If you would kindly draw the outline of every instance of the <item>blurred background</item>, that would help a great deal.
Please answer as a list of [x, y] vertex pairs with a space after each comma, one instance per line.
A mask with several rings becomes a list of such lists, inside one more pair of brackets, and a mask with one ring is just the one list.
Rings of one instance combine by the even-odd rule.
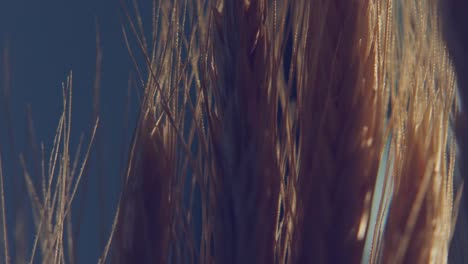
[[[127, 51], [122, 33], [122, 22], [127, 23], [118, 0], [83, 0], [79, 1], [59, 0], [34, 1], [30, 0], [0, 0], [0, 48], [1, 52], [0, 113], [0, 150], [4, 167], [7, 217], [10, 242], [17, 234], [12, 231], [16, 224], [23, 227], [26, 237], [33, 239], [34, 233], [28, 194], [21, 190], [24, 179], [18, 156], [23, 152], [33, 178], [40, 178], [34, 174], [33, 163], [41, 156], [34, 153], [27, 128], [27, 110], [30, 106], [37, 146], [43, 141], [47, 160], [52, 147], [55, 133], [62, 109], [62, 83], [66, 81], [67, 75], [73, 70], [73, 85], [71, 153], [73, 158], [81, 134], [84, 134], [84, 147], [88, 144], [93, 124], [93, 103], [96, 74], [96, 34], [99, 29], [102, 58], [99, 103], [100, 126], [98, 130], [97, 141], [86, 173], [81, 184], [74, 206], [74, 216], [80, 223], [75, 239], [78, 246], [77, 252], [78, 263], [95, 263], [101, 253], [109, 233], [116, 208], [125, 151], [130, 143], [132, 132], [136, 117], [136, 90], [134, 85], [129, 95], [129, 77], [134, 68]], [[21, 249], [10, 243], [10, 254], [15, 264], [15, 252], [22, 255]], [[142, 6], [143, 19], [151, 19]], [[29, 245], [24, 256], [30, 256]], [[21, 220], [26, 220], [23, 226]], [[125, 121], [127, 115], [130, 119]]]

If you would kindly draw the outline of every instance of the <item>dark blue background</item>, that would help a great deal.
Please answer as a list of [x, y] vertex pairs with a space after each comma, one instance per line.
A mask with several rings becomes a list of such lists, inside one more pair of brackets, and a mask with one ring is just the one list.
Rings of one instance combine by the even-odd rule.
[[[82, 0], [78, 1], [60, 0], [35, 1], [31, 0], [0, 0], [0, 45], [2, 52], [7, 42], [9, 46], [11, 81], [11, 96], [8, 100], [11, 107], [13, 122], [8, 125], [4, 105], [0, 106], [0, 150], [2, 154], [6, 184], [9, 233], [11, 241], [13, 233], [13, 203], [15, 198], [26, 195], [25, 193], [15, 194], [13, 186], [13, 176], [22, 181], [22, 175], [18, 167], [18, 153], [29, 151], [26, 132], [26, 103], [31, 105], [37, 141], [43, 141], [46, 148], [46, 156], [50, 153], [56, 128], [62, 108], [62, 90], [61, 83], [66, 80], [69, 71], [73, 70], [73, 79], [72, 156], [81, 133], [85, 132], [85, 142], [89, 142], [89, 136], [92, 125], [92, 104], [96, 54], [96, 21], [98, 21], [103, 51], [100, 109], [101, 123], [99, 140], [100, 150], [99, 166], [94, 155], [87, 181], [86, 198], [83, 200], [83, 190], [77, 198], [84, 203], [83, 220], [78, 241], [78, 250], [79, 263], [95, 263], [102, 250], [103, 239], [107, 237], [117, 202], [120, 179], [121, 155], [129, 143], [133, 121], [122, 135], [129, 74], [133, 69], [122, 34], [121, 11], [119, 1], [103, 0]], [[14, 129], [15, 136], [14, 145], [9, 139], [7, 132], [9, 127]], [[135, 118], [135, 98], [133, 100], [130, 117]], [[150, 9], [151, 1], [141, 5], [142, 9]], [[99, 197], [98, 192], [102, 192], [103, 202]], [[0, 104], [4, 104], [5, 98], [0, 98]], [[76, 206], [76, 212], [82, 209]], [[131, 93], [135, 97], [135, 89]], [[30, 248], [27, 253], [29, 260]], [[127, 135], [123, 141], [123, 135]]]

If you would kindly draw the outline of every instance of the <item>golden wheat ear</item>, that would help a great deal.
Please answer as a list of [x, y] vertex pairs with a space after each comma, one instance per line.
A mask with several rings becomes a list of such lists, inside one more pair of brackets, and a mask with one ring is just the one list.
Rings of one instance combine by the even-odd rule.
[[455, 163], [455, 143], [450, 137], [450, 122], [453, 117], [455, 89], [452, 69], [441, 38], [436, 6], [430, 1], [408, 2], [398, 2], [398, 8], [403, 11], [396, 13], [391, 49], [388, 54], [388, 60], [398, 67], [389, 68], [393, 73], [390, 80], [392, 108], [391, 117], [394, 136], [392, 140], [394, 160], [392, 170], [385, 176], [390, 178], [393, 184], [391, 203], [389, 209], [387, 222], [384, 231], [380, 262], [385, 263], [447, 263], [449, 246], [454, 226], [455, 211], [453, 199], [453, 179]]
[[[199, 55], [195, 38], [201, 28], [200, 2], [174, 1], [153, 1], [153, 38], [150, 44], [146, 43], [138, 9], [135, 2], [136, 22], [130, 18], [129, 12], [124, 8], [131, 31], [138, 45], [138, 51], [142, 53], [147, 74], [147, 80], [145, 81], [136, 58], [136, 54], [130, 46], [126, 28], [123, 32], [130, 54], [136, 65], [144, 91], [140, 105], [140, 114], [133, 139], [118, 213], [115, 219], [115, 241], [111, 238], [101, 261], [105, 261], [106, 255], [113, 241], [113, 261], [121, 263], [139, 262], [144, 263], [182, 263], [187, 259], [193, 261], [210, 257], [211, 255], [195, 251], [201, 242], [194, 238], [193, 215], [193, 195], [196, 183], [202, 178], [201, 169], [204, 160], [198, 160], [198, 153], [205, 136], [199, 127], [201, 118], [200, 100], [195, 84], [198, 79], [197, 60]], [[196, 102], [191, 101], [195, 92]], [[199, 144], [197, 149], [195, 141]]]
[[[371, 260], [379, 261], [380, 254], [388, 262], [405, 260], [426, 261], [428, 251], [435, 250], [434, 258], [443, 260], [447, 244], [447, 229], [436, 229], [430, 224], [432, 220], [443, 226], [451, 220], [451, 182], [454, 154], [446, 155], [448, 121], [453, 93], [449, 79], [450, 72], [439, 45], [415, 45], [414, 34], [401, 35], [398, 41], [396, 35], [400, 34], [399, 20], [393, 20], [392, 1], [226, 1], [210, 4], [206, 16], [203, 3], [196, 10], [199, 35], [189, 41], [182, 37], [185, 1], [161, 1], [153, 14], [161, 14], [160, 26], [155, 27], [152, 52], [140, 32], [140, 22], [130, 25], [147, 63], [148, 73], [139, 119], [128, 166], [127, 179], [116, 223], [116, 261], [169, 261], [178, 262], [184, 256], [178, 245], [195, 242], [189, 234], [191, 212], [182, 206], [181, 197], [185, 187], [181, 180], [188, 175], [177, 157], [189, 163], [194, 175], [191, 180], [200, 186], [202, 215], [199, 261], [206, 263], [360, 263], [370, 219], [371, 203], [379, 164], [383, 164], [385, 143], [392, 132], [390, 168], [385, 176], [395, 185], [387, 227], [381, 214], [377, 224], [377, 235], [368, 234], [378, 246], [372, 248]], [[182, 48], [193, 40], [203, 42], [200, 55], [196, 43], [188, 49], [190, 69], [185, 69]], [[291, 58], [284, 58], [287, 36], [291, 36]], [[192, 92], [196, 94], [195, 106], [181, 98]], [[195, 154], [189, 150], [194, 136], [200, 145]], [[182, 124], [192, 121], [188, 140]], [[428, 25], [417, 17], [411, 12], [417, 26]], [[409, 43], [402, 52], [399, 41]], [[411, 49], [417, 49], [417, 60], [412, 56]], [[409, 12], [421, 9], [409, 5]], [[193, 116], [184, 116], [184, 110], [189, 110]], [[282, 65], [289, 70], [281, 75]], [[448, 166], [445, 161], [446, 156], [451, 158]], [[163, 39], [156, 43], [156, 34]], [[200, 26], [208, 20], [209, 27]], [[379, 213], [388, 209], [379, 207]]]
[[381, 77], [382, 62], [378, 40], [379, 34], [373, 1], [305, 1], [292, 4], [292, 31], [295, 38], [293, 42], [293, 62], [294, 74], [290, 81], [295, 81], [297, 86], [297, 108], [293, 116], [297, 123], [290, 133], [299, 137], [291, 142], [294, 152], [290, 152], [289, 166], [292, 170], [289, 179], [289, 190], [285, 197], [289, 202], [287, 214], [291, 221], [289, 258], [288, 263], [360, 263], [369, 219], [370, 203], [379, 162], [379, 155], [383, 151], [385, 135], [384, 130], [385, 115], [387, 111], [386, 94]]

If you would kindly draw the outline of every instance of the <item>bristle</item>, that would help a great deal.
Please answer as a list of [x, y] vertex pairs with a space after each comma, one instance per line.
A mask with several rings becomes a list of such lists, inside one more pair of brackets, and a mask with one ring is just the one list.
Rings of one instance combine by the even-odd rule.
[[[452, 87], [440, 85], [449, 75], [437, 77], [426, 90], [408, 88], [408, 76], [417, 76], [417, 85], [422, 85], [427, 75], [419, 71], [412, 56], [407, 56], [401, 65], [396, 65], [412, 46], [411, 41], [419, 43], [425, 42], [399, 30], [399, 18], [394, 19], [391, 2], [373, 1], [341, 3], [328, 1], [271, 3], [266, 1], [220, 1], [208, 12], [211, 23], [209, 33], [200, 35], [207, 44], [200, 51], [194, 51], [191, 65], [195, 75], [201, 74], [201, 87], [196, 89], [205, 117], [191, 103], [187, 104], [196, 120], [190, 134], [204, 145], [197, 156], [185, 151], [186, 159], [197, 173], [194, 180], [202, 190], [203, 221], [200, 260], [226, 263], [242, 263], [250, 261], [261, 263], [282, 262], [361, 263], [366, 236], [372, 240], [371, 259], [388, 254], [393, 237], [388, 235], [395, 222], [407, 223], [408, 213], [419, 215], [420, 200], [398, 208], [400, 183], [411, 189], [418, 185], [408, 181], [406, 174], [428, 171], [431, 163], [418, 163], [431, 138], [439, 148], [446, 141]], [[179, 44], [177, 37], [170, 48], [176, 57], [165, 57], [167, 41], [162, 52], [161, 63], [175, 65], [156, 71], [150, 69], [150, 79], [145, 94], [147, 108], [155, 102], [154, 108], [161, 113], [157, 120], [164, 120], [181, 141], [182, 118], [187, 118], [171, 98], [175, 75], [188, 73], [178, 68]], [[443, 118], [426, 121], [437, 128], [427, 132], [427, 140], [409, 134], [408, 129], [423, 117], [421, 107], [426, 111], [445, 110]], [[390, 195], [373, 194], [379, 166], [385, 166], [390, 163], [383, 178], [394, 180], [395, 190], [385, 189]], [[379, 216], [375, 223], [370, 222], [372, 196], [390, 198], [392, 205], [387, 227], [385, 218], [387, 201], [376, 207]], [[433, 55], [441, 46], [419, 46], [425, 53], [418, 58], [425, 62], [430, 58], [444, 59], [444, 54]], [[423, 20], [426, 15], [408, 12], [408, 19], [420, 27], [427, 27], [430, 23]], [[450, 188], [446, 187], [442, 196], [433, 193], [436, 205], [451, 203]], [[383, 154], [391, 130], [394, 135], [389, 148], [396, 152], [395, 161]], [[431, 251], [425, 243], [420, 247], [407, 249], [419, 257]], [[451, 221], [451, 209], [434, 215], [438, 221]], [[417, 239], [427, 236], [424, 225], [412, 235]], [[449, 187], [451, 180], [445, 169], [442, 183]], [[283, 57], [289, 40], [292, 58]], [[412, 192], [426, 198], [425, 188], [419, 188]], [[439, 72], [450, 73], [447, 64], [440, 64]], [[180, 25], [172, 19], [167, 34]], [[166, 7], [166, 12], [177, 13], [180, 7]], [[426, 9], [430, 6], [411, 6], [411, 11]], [[367, 234], [371, 224], [378, 225], [373, 234]], [[413, 103], [407, 111], [404, 104], [409, 100]], [[198, 11], [199, 20], [203, 22], [203, 12]], [[281, 65], [286, 68], [285, 75], [280, 74]], [[195, 58], [203, 60], [200, 69]], [[404, 49], [396, 42], [404, 40]], [[431, 96], [430, 89], [439, 90]], [[207, 133], [202, 125], [207, 122]], [[145, 54], [144, 45], [138, 44]], [[447, 246], [448, 240], [439, 247]], [[398, 81], [398, 89], [393, 86]]]
[[345, 4], [332, 1], [313, 1], [308, 4], [296, 6], [294, 26], [300, 37], [294, 45], [298, 49], [295, 61], [298, 96], [297, 113], [299, 139], [295, 143], [298, 154], [298, 162], [290, 166], [296, 169], [291, 182], [297, 193], [296, 203], [297, 211], [293, 217], [293, 230], [291, 259], [293, 263], [360, 263], [365, 235], [369, 219], [370, 202], [379, 162], [376, 157], [383, 149], [384, 138], [382, 117], [386, 111], [383, 88], [379, 82], [378, 73], [374, 71], [379, 57], [374, 29], [376, 21], [372, 19], [371, 2], [351, 1]]
[[[455, 125], [455, 129], [459, 154], [457, 163], [459, 168], [458, 176], [455, 182], [461, 182], [460, 186], [466, 181], [468, 169], [467, 166], [468, 132], [467, 105], [468, 107], [467, 77], [468, 65], [466, 62], [467, 55], [468, 33], [466, 26], [468, 5], [467, 1], [447, 0], [439, 1], [440, 16], [443, 38], [445, 43], [456, 73], [456, 78], [458, 90], [457, 97], [457, 107], [459, 112], [456, 116]], [[468, 207], [468, 195], [463, 194], [460, 203], [460, 212], [458, 216], [456, 231], [454, 236], [450, 254], [453, 263], [464, 262], [468, 259], [468, 252], [465, 250], [468, 239], [468, 230], [466, 227], [467, 219], [465, 213]], [[459, 193], [461, 193], [461, 187], [459, 187]]]
[[272, 72], [268, 72], [268, 63], [276, 63], [268, 57], [271, 53], [266, 46], [266, 1], [225, 1], [221, 11], [214, 9], [213, 53], [213, 69], [209, 77], [212, 84], [209, 88], [215, 103], [208, 115], [212, 148], [214, 152], [213, 160], [214, 174], [211, 178], [215, 189], [214, 221], [216, 226], [214, 231], [215, 255], [215, 263], [274, 263], [275, 232], [280, 178], [279, 169], [275, 153], [276, 141], [276, 117], [275, 106], [277, 102], [276, 86], [270, 82]]
[[444, 48], [438, 32], [437, 12], [428, 0], [416, 3], [401, 3], [403, 12], [398, 21], [402, 26], [402, 31], [394, 38], [403, 45], [396, 45], [398, 56], [393, 59], [399, 63], [395, 76], [399, 76], [391, 83], [398, 83], [398, 86], [393, 88], [392, 118], [396, 118], [394, 130], [400, 131], [395, 138], [395, 168], [390, 176], [394, 182], [393, 196], [385, 230], [382, 257], [382, 263], [447, 263], [453, 219], [453, 196], [451, 187], [453, 179], [453, 165], [447, 162], [447, 156], [452, 163], [456, 155], [448, 139], [451, 114], [454, 95], [454, 84], [451, 80], [451, 69], [447, 62], [447, 54], [443, 52]]
[[[144, 92], [140, 107], [140, 114], [130, 152], [124, 186], [115, 225], [113, 255], [113, 262], [124, 263], [136, 261], [142, 263], [154, 262], [159, 263], [175, 262], [180, 263], [183, 259], [196, 256], [192, 232], [192, 224], [190, 202], [185, 202], [184, 197], [190, 196], [200, 173], [195, 161], [197, 157], [191, 152], [194, 142], [195, 125], [200, 117], [199, 103], [193, 104], [188, 98], [193, 80], [187, 70], [187, 66], [192, 60], [191, 46], [187, 39], [192, 32], [184, 32], [187, 4], [177, 0], [173, 3], [166, 2], [157, 4], [163, 14], [161, 21], [155, 18], [153, 34], [161, 36], [162, 40], [153, 39], [154, 43], [147, 45], [141, 29], [137, 29], [126, 10], [126, 15], [129, 20], [131, 31], [137, 39], [139, 51], [143, 53], [146, 68], [148, 73], [147, 80], [144, 84]], [[190, 119], [186, 122], [185, 111], [189, 108], [193, 111]], [[187, 187], [188, 169], [192, 170], [190, 175], [194, 180]], [[134, 61], [135, 52], [128, 46]], [[136, 24], [141, 27], [138, 13]], [[110, 238], [106, 251], [109, 249], [112, 238]], [[188, 53], [182, 57], [183, 51]]]
[[0, 152], [0, 206], [2, 218], [1, 219], [2, 227], [3, 248], [4, 262], [5, 264], [9, 264], [10, 262], [9, 247], [8, 232], [6, 220], [6, 212], [5, 201], [4, 180], [3, 169], [2, 160], [2, 156]]
[[[30, 263], [35, 262], [38, 254], [36, 253], [38, 246], [41, 252], [41, 261], [49, 263], [64, 263], [66, 253], [69, 257], [73, 248], [69, 240], [65, 238], [64, 228], [71, 228], [72, 220], [66, 220], [70, 217], [71, 209], [76, 193], [88, 161], [98, 124], [97, 118], [92, 132], [89, 145], [81, 162], [81, 167], [79, 171], [72, 169], [70, 162], [72, 160], [70, 152], [71, 121], [72, 80], [71, 75], [63, 85], [63, 111], [60, 117], [50, 156], [50, 160], [48, 166], [48, 173], [43, 180], [44, 182], [42, 192], [38, 191], [35, 185], [22, 155], [20, 155], [20, 160], [23, 170], [24, 178], [31, 203], [35, 234], [30, 256], [24, 256], [25, 262], [28, 258]], [[78, 156], [74, 159], [78, 160]]]
[[119, 263], [129, 263], [135, 261], [141, 263], [152, 261], [159, 263], [164, 263], [168, 261], [170, 240], [169, 235], [172, 227], [171, 220], [174, 204], [171, 198], [171, 182], [174, 171], [173, 165], [167, 151], [167, 144], [159, 128], [155, 133], [151, 133], [156, 122], [148, 115], [141, 122], [136, 145], [138, 156], [135, 157], [126, 188], [123, 195], [117, 229], [117, 246], [120, 255], [114, 260]]

